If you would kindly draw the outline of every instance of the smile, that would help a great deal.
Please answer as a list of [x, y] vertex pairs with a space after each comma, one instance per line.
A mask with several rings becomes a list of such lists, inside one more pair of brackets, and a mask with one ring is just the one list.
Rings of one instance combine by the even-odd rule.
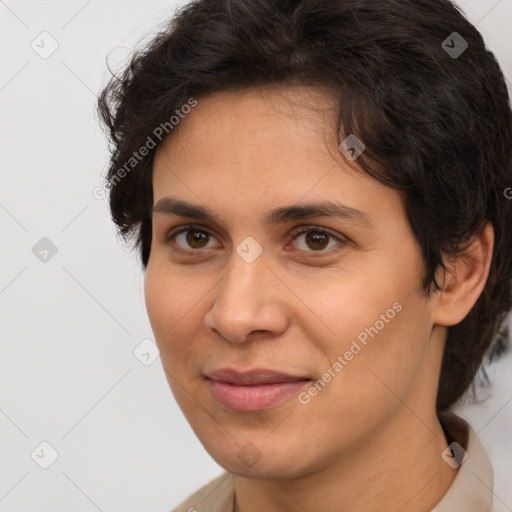
[[311, 382], [310, 378], [289, 375], [269, 370], [254, 370], [247, 372], [240, 372], [230, 369], [223, 369], [208, 374], [207, 379], [214, 397], [221, 405], [231, 410], [246, 411], [258, 411], [270, 408], [297, 393], [307, 384]]

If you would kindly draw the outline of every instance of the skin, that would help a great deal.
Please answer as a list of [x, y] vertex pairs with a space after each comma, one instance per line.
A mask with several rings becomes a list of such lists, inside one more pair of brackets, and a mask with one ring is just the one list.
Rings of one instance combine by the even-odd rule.
[[[459, 323], [473, 307], [487, 280], [494, 239], [491, 225], [474, 237], [470, 257], [450, 262], [443, 292], [427, 298], [420, 289], [422, 273], [420, 249], [407, 222], [401, 195], [365, 174], [339, 152], [333, 130], [336, 108], [335, 100], [325, 91], [313, 88], [269, 87], [217, 93], [199, 99], [197, 105], [158, 148], [154, 163], [154, 204], [167, 195], [212, 209], [218, 216], [214, 222], [158, 213], [153, 215], [153, 239], [145, 279], [146, 306], [168, 382], [182, 411], [205, 448], [220, 465], [236, 475], [236, 512], [277, 511], [429, 511], [445, 495], [457, 473], [440, 458], [447, 443], [435, 412], [436, 389], [448, 326]], [[403, 307], [306, 406], [295, 395], [265, 411], [237, 412], [218, 404], [203, 373], [223, 367], [266, 368], [319, 380], [363, 329], [373, 326], [397, 302]], [[369, 228], [341, 218], [323, 217], [287, 221], [274, 226], [267, 225], [264, 215], [273, 208], [307, 202], [326, 201], [334, 199], [366, 213], [372, 224]], [[324, 248], [318, 249], [304, 233], [293, 241], [291, 234], [297, 226], [326, 227], [345, 244], [327, 236]], [[166, 235], [189, 222], [207, 233], [205, 242], [189, 245], [185, 233], [166, 243]], [[235, 249], [250, 235], [264, 250], [254, 262], [248, 264]], [[253, 465], [244, 464], [236, 453], [246, 445], [261, 458]]]

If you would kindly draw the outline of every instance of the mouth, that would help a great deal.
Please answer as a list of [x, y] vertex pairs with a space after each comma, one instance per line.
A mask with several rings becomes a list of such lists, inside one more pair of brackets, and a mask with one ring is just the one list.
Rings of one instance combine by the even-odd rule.
[[244, 411], [258, 411], [270, 408], [296, 393], [307, 384], [311, 382], [311, 378], [304, 376], [297, 376], [266, 369], [258, 369], [242, 372], [229, 368], [225, 368], [208, 373], [206, 377], [214, 397], [221, 405], [231, 410]]

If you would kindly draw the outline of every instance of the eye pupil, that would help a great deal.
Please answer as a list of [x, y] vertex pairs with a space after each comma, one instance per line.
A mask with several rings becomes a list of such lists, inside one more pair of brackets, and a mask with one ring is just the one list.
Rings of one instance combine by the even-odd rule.
[[323, 234], [318, 232], [309, 232], [306, 236], [306, 241], [311, 248], [316, 250], [320, 250], [325, 248], [328, 244], [328, 235]]
[[187, 233], [186, 239], [188, 244], [193, 247], [198, 247], [195, 243], [199, 243], [199, 247], [202, 247], [201, 242], [207, 242], [208, 235], [205, 232], [196, 230], [189, 230]]

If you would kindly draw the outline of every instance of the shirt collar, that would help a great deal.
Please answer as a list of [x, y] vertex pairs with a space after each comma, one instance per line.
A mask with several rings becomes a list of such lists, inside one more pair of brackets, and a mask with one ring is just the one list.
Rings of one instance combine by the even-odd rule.
[[449, 445], [454, 442], [464, 449], [456, 455], [462, 463], [454, 480], [448, 491], [438, 504], [430, 512], [490, 512], [492, 508], [494, 477], [492, 466], [486, 451], [471, 426], [462, 419], [451, 413], [446, 413], [440, 417]]

